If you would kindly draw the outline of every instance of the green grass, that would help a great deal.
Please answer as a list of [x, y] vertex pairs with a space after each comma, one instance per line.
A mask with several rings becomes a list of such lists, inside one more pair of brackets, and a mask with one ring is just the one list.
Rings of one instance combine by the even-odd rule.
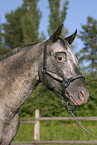
[[[88, 141], [93, 140], [97, 140], [97, 139], [96, 139], [88, 134], [84, 131], [73, 121], [41, 121], [40, 124], [40, 140], [72, 140], [70, 141], [75, 140], [80, 140], [78, 141], [84, 140], [82, 141], [86, 140]], [[30, 141], [34, 140], [34, 124], [20, 124], [20, 127], [17, 135], [14, 140], [15, 141]], [[97, 135], [97, 122], [95, 121], [88, 121], [90, 122], [85, 121], [81, 121], [81, 124], [88, 130], [92, 133], [96, 135]]]
[[14, 137], [14, 141], [32, 141], [34, 138], [34, 124], [20, 124], [20, 126], [17, 134], [15, 138]]

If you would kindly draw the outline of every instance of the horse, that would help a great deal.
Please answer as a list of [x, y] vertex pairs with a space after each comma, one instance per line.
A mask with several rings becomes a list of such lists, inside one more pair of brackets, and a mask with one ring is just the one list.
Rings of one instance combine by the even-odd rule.
[[86, 86], [84, 77], [83, 76], [80, 72], [78, 66], [78, 60], [72, 51], [71, 46], [70, 46], [76, 37], [77, 31], [76, 31], [71, 35], [65, 38], [61, 38], [60, 36], [62, 29], [63, 25], [60, 25], [48, 40], [44, 40], [44, 41], [19, 47], [14, 49], [10, 52], [0, 57], [0, 144], [3, 145], [10, 145], [16, 134], [19, 128], [19, 110], [21, 106], [37, 86], [41, 81], [50, 91], [51, 91], [55, 92], [60, 95], [64, 97], [67, 101], [68, 100], [71, 105], [75, 105], [75, 106], [79, 105], [86, 104], [89, 96], [88, 90]]

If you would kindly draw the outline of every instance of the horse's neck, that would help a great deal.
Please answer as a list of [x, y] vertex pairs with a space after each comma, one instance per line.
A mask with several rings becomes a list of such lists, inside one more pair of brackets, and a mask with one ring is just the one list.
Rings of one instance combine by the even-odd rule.
[[[37, 45], [36, 46], [30, 49], [25, 53], [21, 54], [16, 54], [18, 55], [11, 57], [13, 58], [9, 58], [10, 63], [7, 61], [4, 62], [6, 63], [1, 65], [3, 65], [3, 70], [5, 70], [4, 74], [2, 74], [5, 79], [5, 80], [1, 79], [3, 78], [0, 79], [2, 86], [2, 96], [0, 96], [1, 97], [5, 99], [6, 106], [10, 106], [9, 109], [12, 110], [13, 110], [14, 107], [14, 111], [23, 104], [23, 103], [28, 97], [35, 88], [39, 83], [38, 75], [39, 63], [41, 62], [42, 56], [42, 50], [41, 46]], [[7, 67], [7, 68], [4, 67], [8, 66]], [[5, 82], [4, 84], [3, 81]], [[5, 77], [4, 75], [5, 73]]]

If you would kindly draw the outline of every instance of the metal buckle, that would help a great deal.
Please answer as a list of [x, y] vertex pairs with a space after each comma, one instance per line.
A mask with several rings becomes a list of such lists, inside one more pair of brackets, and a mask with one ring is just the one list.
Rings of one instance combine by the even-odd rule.
[[69, 113], [73, 112], [72, 111], [69, 107], [68, 103], [69, 105], [69, 101], [67, 101], [65, 105], [64, 100], [63, 98], [62, 100], [62, 104], [65, 106], [67, 106], [68, 110]]
[[70, 82], [67, 78], [62, 84], [64, 87], [65, 85], [65, 89], [66, 88], [69, 86]]
[[42, 73], [45, 73], [47, 70], [47, 68], [42, 68]]

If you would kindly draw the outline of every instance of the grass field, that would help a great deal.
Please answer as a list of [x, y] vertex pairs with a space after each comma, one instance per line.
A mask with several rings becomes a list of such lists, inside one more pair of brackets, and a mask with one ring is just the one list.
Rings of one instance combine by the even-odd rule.
[[[73, 141], [71, 140], [86, 141], [97, 140], [97, 139], [96, 139], [88, 134], [79, 127], [76, 123], [77, 122], [71, 121], [40, 121], [40, 140], [52, 140], [50, 141], [57, 140], [68, 140]], [[14, 140], [15, 141], [33, 141], [34, 139], [34, 124], [20, 124], [20, 127], [17, 135]], [[96, 135], [97, 135], [97, 121], [80, 121], [82, 125], [92, 133]]]

